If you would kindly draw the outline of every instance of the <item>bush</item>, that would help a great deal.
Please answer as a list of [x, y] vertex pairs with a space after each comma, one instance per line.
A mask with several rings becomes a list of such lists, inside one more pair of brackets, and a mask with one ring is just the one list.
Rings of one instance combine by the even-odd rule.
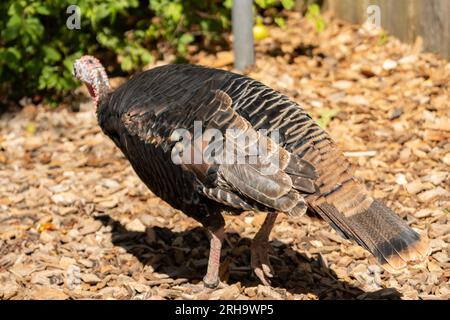
[[[209, 43], [222, 40], [223, 31], [230, 30], [230, 12], [232, 0], [106, 0], [77, 0], [76, 4], [80, 10], [80, 29], [70, 29], [65, 25], [71, 14], [66, 12], [72, 1], [55, 0], [3, 0], [0, 4], [0, 93], [14, 99], [43, 93], [47, 97], [60, 97], [78, 85], [71, 73], [73, 61], [84, 54], [92, 54], [100, 57], [108, 66], [108, 72], [131, 72], [152, 61], [154, 57], [162, 52], [172, 52], [179, 57], [184, 57], [187, 53], [187, 46], [191, 43]], [[273, 7], [281, 3], [286, 7], [292, 7], [294, 0], [257, 0], [257, 5], [261, 8]]]

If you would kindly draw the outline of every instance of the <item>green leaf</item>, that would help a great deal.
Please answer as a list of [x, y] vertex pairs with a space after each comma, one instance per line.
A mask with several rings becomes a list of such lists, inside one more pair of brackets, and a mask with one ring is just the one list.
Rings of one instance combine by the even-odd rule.
[[317, 31], [317, 32], [321, 32], [325, 29], [326, 25], [325, 20], [322, 16], [320, 10], [320, 6], [316, 4], [312, 4], [308, 6], [308, 8], [306, 16], [309, 21], [313, 23]]
[[67, 71], [69, 71], [71, 74], [73, 67], [73, 65], [76, 59], [80, 58], [82, 56], [82, 52], [78, 52], [76, 53], [71, 55], [67, 57], [63, 60], [63, 64]]
[[318, 19], [316, 22], [316, 30], [319, 32], [321, 32], [325, 30], [325, 21], [322, 19]]
[[381, 46], [387, 43], [389, 39], [389, 38], [388, 34], [384, 31], [381, 32], [383, 33], [381, 33], [377, 42], [377, 46]]
[[11, 16], [20, 16], [22, 13], [24, 9], [24, 2], [22, 1], [16, 1], [12, 3], [8, 10], [8, 15]]
[[295, 4], [295, 0], [281, 0], [281, 2], [284, 8], [288, 10], [290, 10], [294, 8]]
[[48, 62], [55, 62], [61, 60], [61, 56], [59, 52], [54, 48], [50, 46], [43, 46], [43, 49], [42, 47], [45, 56], [45, 60], [46, 58]]
[[45, 89], [51, 89], [55, 88], [58, 82], [58, 68], [53, 66], [44, 66], [42, 70], [42, 72], [39, 78], [39, 84], [38, 89], [42, 90]]
[[5, 62], [6, 64], [17, 65], [21, 58], [21, 53], [17, 48], [13, 47], [10, 47], [6, 49], [0, 47], [0, 62]]
[[307, 15], [308, 15], [312, 17], [316, 17], [320, 16], [320, 6], [318, 4], [314, 3], [315, 4], [311, 4], [308, 6]]
[[49, 8], [42, 2], [44, 1], [35, 1], [29, 6], [24, 10], [30, 10], [30, 14], [33, 15], [37, 13], [37, 14], [42, 15], [50, 15], [51, 13]]
[[260, 7], [263, 9], [268, 9], [266, 8], [272, 7], [277, 4], [278, 0], [255, 0], [255, 3]]
[[224, 0], [223, 5], [225, 8], [230, 9], [232, 8], [233, 4], [233, 0]]
[[184, 33], [179, 39], [179, 43], [186, 45], [194, 41], [194, 36], [190, 33]]
[[255, 3], [260, 7], [264, 9], [267, 7], [266, 2], [266, 0], [255, 0]]
[[281, 28], [285, 28], [286, 24], [285, 20], [281, 17], [275, 17], [274, 20], [277, 25]]
[[119, 38], [117, 37], [111, 36], [107, 30], [104, 31], [108, 33], [99, 33], [97, 36], [97, 41], [103, 46], [107, 48], [109, 48], [113, 50], [116, 49], [119, 45]]
[[324, 109], [324, 110], [320, 112], [320, 116], [318, 120], [317, 119], [317, 124], [324, 129], [326, 129], [326, 128], [334, 117], [340, 112], [340, 109], [336, 108], [332, 109]]
[[37, 13], [41, 15], [50, 15], [51, 13], [49, 9], [47, 7], [43, 6], [39, 6], [36, 10]]
[[166, 7], [164, 11], [164, 15], [169, 18], [173, 20], [175, 22], [179, 22], [183, 13], [183, 6], [181, 3], [177, 3], [171, 2]]
[[126, 56], [122, 58], [121, 66], [122, 70], [127, 71], [129, 71], [133, 69], [133, 64], [132, 60], [130, 56]]
[[39, 19], [35, 17], [29, 17], [31, 18], [27, 18], [23, 21], [24, 23], [23, 28], [25, 32], [29, 37], [30, 41], [34, 44], [39, 44], [44, 32], [44, 28]]
[[22, 20], [21, 16], [17, 16], [15, 15], [10, 18], [7, 23], [6, 29], [2, 31], [2, 37], [5, 41], [9, 41], [13, 40], [17, 38], [22, 25]]
[[143, 64], [145, 65], [151, 63], [153, 60], [154, 59], [152, 54], [146, 50], [145, 49], [141, 56], [142, 65]]

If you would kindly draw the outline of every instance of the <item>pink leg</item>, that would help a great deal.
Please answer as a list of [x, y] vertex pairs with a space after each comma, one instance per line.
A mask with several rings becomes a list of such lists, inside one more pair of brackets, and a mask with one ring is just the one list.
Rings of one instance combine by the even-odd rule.
[[224, 228], [223, 226], [216, 230], [208, 229], [210, 238], [210, 250], [207, 271], [206, 275], [203, 279], [204, 285], [207, 288], [213, 289], [217, 287], [220, 283], [219, 274], [220, 260], [222, 243], [224, 235]]
[[252, 242], [251, 247], [251, 264], [254, 271], [256, 275], [261, 281], [265, 286], [270, 286], [270, 282], [267, 278], [273, 277], [273, 273], [272, 268], [270, 264], [269, 257], [267, 251], [269, 245], [268, 242], [270, 233], [273, 227], [277, 217], [278, 213], [268, 213], [265, 220], [260, 229], [255, 236]]

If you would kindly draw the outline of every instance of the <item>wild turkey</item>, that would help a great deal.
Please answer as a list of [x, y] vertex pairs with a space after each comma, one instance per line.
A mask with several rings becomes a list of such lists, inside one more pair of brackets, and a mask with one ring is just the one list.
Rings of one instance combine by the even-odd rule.
[[[205, 286], [213, 288], [219, 284], [218, 273], [224, 226], [223, 213], [238, 214], [245, 210], [268, 212], [265, 221], [255, 237], [251, 247], [251, 263], [256, 275], [267, 286], [272, 273], [267, 253], [269, 235], [279, 212], [294, 215], [303, 214], [308, 207], [317, 213], [344, 237], [353, 240], [372, 253], [382, 266], [393, 272], [403, 269], [409, 262], [424, 258], [428, 253], [427, 240], [414, 231], [381, 201], [372, 199], [352, 175], [350, 165], [330, 138], [297, 103], [257, 81], [245, 76], [221, 70], [194, 65], [166, 65], [137, 74], [113, 92], [110, 88], [108, 78], [100, 62], [95, 57], [85, 56], [74, 62], [74, 75], [86, 84], [97, 108], [98, 122], [104, 132], [122, 151], [142, 181], [158, 196], [175, 208], [202, 223], [210, 233], [210, 252], [207, 273], [204, 279]], [[250, 143], [263, 142], [269, 145], [269, 153], [258, 155], [256, 163], [211, 163], [202, 158], [200, 163], [174, 162], [172, 157], [180, 137], [176, 129], [183, 128], [192, 134], [195, 121], [201, 121], [202, 130], [219, 129], [227, 143], [232, 140], [227, 134], [227, 129], [238, 129], [242, 132], [251, 133]], [[205, 151], [210, 143], [195, 138], [185, 152]], [[267, 136], [274, 132], [280, 134], [278, 142], [259, 133], [261, 129], [267, 129]], [[276, 161], [278, 165], [275, 170], [264, 171]]]

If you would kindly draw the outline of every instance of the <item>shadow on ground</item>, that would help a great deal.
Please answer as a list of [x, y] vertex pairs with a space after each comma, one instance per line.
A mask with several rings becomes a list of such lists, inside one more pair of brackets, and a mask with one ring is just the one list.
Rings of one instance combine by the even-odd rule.
[[[206, 272], [209, 249], [209, 241], [203, 228], [198, 227], [182, 232], [175, 232], [167, 228], [155, 227], [148, 227], [145, 232], [139, 232], [129, 231], [119, 222], [106, 215], [95, 218], [112, 227], [112, 240], [114, 245], [122, 247], [128, 252], [132, 254], [143, 264], [152, 266], [156, 272], [168, 274], [173, 279], [185, 278], [192, 283], [199, 283]], [[390, 288], [368, 293], [346, 282], [339, 280], [334, 271], [325, 266], [319, 259], [309, 258], [294, 250], [290, 246], [276, 240], [271, 242], [271, 262], [275, 275], [271, 282], [274, 287], [283, 288], [293, 294], [306, 294], [311, 293], [323, 299], [400, 299], [401, 295], [397, 290]], [[251, 239], [243, 237], [233, 232], [227, 232], [222, 252], [221, 280], [229, 284], [240, 282], [244, 287], [252, 287], [260, 284], [250, 268], [250, 249]]]

